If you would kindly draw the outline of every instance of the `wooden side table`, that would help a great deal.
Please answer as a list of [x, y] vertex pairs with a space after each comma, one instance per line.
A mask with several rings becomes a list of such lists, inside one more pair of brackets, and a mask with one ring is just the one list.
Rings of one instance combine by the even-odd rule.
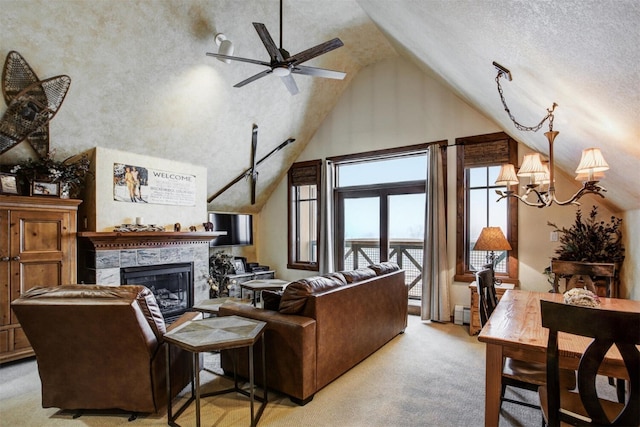
[[276, 279], [258, 279], [244, 282], [240, 284], [241, 289], [245, 289], [251, 292], [252, 296], [251, 300], [254, 307], [259, 299], [262, 290], [282, 290], [289, 282], [284, 280]]
[[216, 298], [203, 300], [193, 306], [194, 310], [214, 316], [217, 316], [220, 306], [228, 302], [235, 303], [248, 304], [252, 301], [248, 299], [244, 299], [233, 297], [222, 297], [220, 298]]
[[[477, 291], [477, 286], [475, 281], [468, 285], [469, 287], [471, 296], [470, 319], [469, 334], [473, 335], [478, 334], [482, 327], [480, 320], [479, 311], [479, 297]], [[512, 289], [516, 288], [514, 284], [505, 284], [497, 285], [495, 287], [498, 300], [502, 297], [506, 290]]]
[[[187, 322], [179, 327], [165, 334], [164, 338], [169, 344], [174, 345], [193, 353], [192, 391], [191, 396], [174, 414], [172, 410], [170, 375], [171, 362], [170, 357], [171, 352], [167, 350], [167, 391], [168, 395], [167, 410], [168, 425], [178, 425], [174, 422], [192, 402], [196, 401], [196, 426], [200, 427], [200, 398], [233, 392], [237, 392], [250, 398], [251, 427], [255, 427], [265, 408], [267, 401], [266, 367], [265, 362], [265, 345], [262, 346], [263, 384], [263, 397], [255, 397], [253, 348], [259, 339], [263, 338], [266, 322], [259, 321], [238, 316], [223, 316], [204, 319]], [[249, 376], [250, 386], [248, 391], [239, 387], [234, 364], [234, 387], [200, 395], [200, 360], [199, 353], [242, 348], [248, 348], [249, 362]], [[262, 401], [258, 411], [254, 414], [254, 400]]]

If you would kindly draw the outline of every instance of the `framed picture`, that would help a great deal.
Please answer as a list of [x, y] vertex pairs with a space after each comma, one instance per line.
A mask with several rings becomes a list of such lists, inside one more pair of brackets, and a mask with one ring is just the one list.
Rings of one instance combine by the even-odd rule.
[[234, 264], [235, 274], [241, 274], [246, 272], [245, 269], [244, 260], [241, 258], [235, 258], [234, 260]]
[[4, 173], [0, 173], [0, 194], [13, 194], [18, 195], [19, 193], [18, 188], [17, 179], [16, 175]]
[[43, 196], [60, 197], [60, 184], [56, 182], [57, 183], [42, 181], [33, 181], [31, 184], [31, 196]]

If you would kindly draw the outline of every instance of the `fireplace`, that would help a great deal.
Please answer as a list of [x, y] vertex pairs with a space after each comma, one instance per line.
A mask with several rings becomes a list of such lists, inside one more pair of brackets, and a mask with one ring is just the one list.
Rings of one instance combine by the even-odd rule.
[[120, 268], [121, 284], [132, 284], [145, 286], [151, 290], [156, 299], [166, 323], [171, 323], [193, 306], [194, 270], [193, 263], [178, 263], [174, 264], [166, 264], [128, 267]]

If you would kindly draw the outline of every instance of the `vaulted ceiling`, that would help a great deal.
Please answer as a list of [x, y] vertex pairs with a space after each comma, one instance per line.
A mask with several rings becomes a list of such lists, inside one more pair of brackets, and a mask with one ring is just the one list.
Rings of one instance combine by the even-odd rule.
[[[513, 82], [502, 82], [510, 111], [525, 125], [537, 124], [556, 101], [554, 129], [561, 132], [555, 143], [556, 162], [572, 175], [584, 147], [600, 146], [611, 168], [602, 184], [608, 189], [607, 198], [620, 210], [640, 209], [640, 187], [636, 184], [640, 159], [640, 2], [632, 0], [487, 1], [455, 0], [284, 0], [283, 47], [293, 54], [337, 36], [346, 46], [312, 60], [307, 65], [348, 72], [345, 81], [295, 77], [301, 93], [292, 97], [272, 75], [237, 90], [231, 86], [263, 69], [258, 65], [242, 63], [224, 64], [204, 54], [216, 50], [214, 35], [221, 31], [234, 43], [237, 56], [266, 60], [267, 54], [251, 23], [263, 22], [279, 44], [279, 1], [271, 0], [106, 1], [72, 0], [51, 2], [43, 0], [2, 0], [0, 56], [14, 49], [23, 55], [41, 78], [65, 73], [72, 77], [72, 87], [57, 117], [51, 122], [52, 146], [62, 155], [75, 153], [97, 145], [208, 166], [208, 193], [213, 194], [249, 166], [251, 125], [259, 124], [259, 158], [292, 135], [297, 141], [285, 152], [261, 166], [259, 203], [253, 207], [247, 205], [246, 187], [232, 188], [210, 206], [222, 210], [257, 210], [321, 124], [359, 70], [378, 61], [403, 56], [449, 87], [459, 96], [521, 142], [542, 153], [549, 152], [543, 133], [517, 131], [503, 109], [496, 89], [494, 60], [511, 70]], [[10, 163], [31, 153], [22, 145], [0, 156], [0, 163]]]

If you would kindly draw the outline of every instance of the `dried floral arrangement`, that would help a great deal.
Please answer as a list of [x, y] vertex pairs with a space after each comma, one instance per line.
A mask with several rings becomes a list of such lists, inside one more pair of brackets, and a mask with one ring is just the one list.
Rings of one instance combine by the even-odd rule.
[[555, 252], [557, 260], [589, 262], [621, 262], [624, 258], [624, 247], [622, 243], [622, 234], [621, 229], [622, 219], [611, 215], [610, 222], [597, 219], [597, 206], [593, 206], [587, 218], [583, 218], [581, 210], [577, 209], [575, 221], [570, 228], [560, 228], [555, 224], [548, 222], [549, 226], [553, 227], [554, 231], [558, 232], [560, 245]]
[[61, 161], [55, 159], [55, 149], [42, 158], [35, 160], [29, 159], [12, 167], [11, 172], [16, 174], [25, 184], [35, 179], [55, 182], [66, 183], [71, 187], [72, 193], [78, 194], [84, 186], [85, 178], [90, 173], [90, 160], [87, 154], [83, 154], [79, 156], [73, 156]]

